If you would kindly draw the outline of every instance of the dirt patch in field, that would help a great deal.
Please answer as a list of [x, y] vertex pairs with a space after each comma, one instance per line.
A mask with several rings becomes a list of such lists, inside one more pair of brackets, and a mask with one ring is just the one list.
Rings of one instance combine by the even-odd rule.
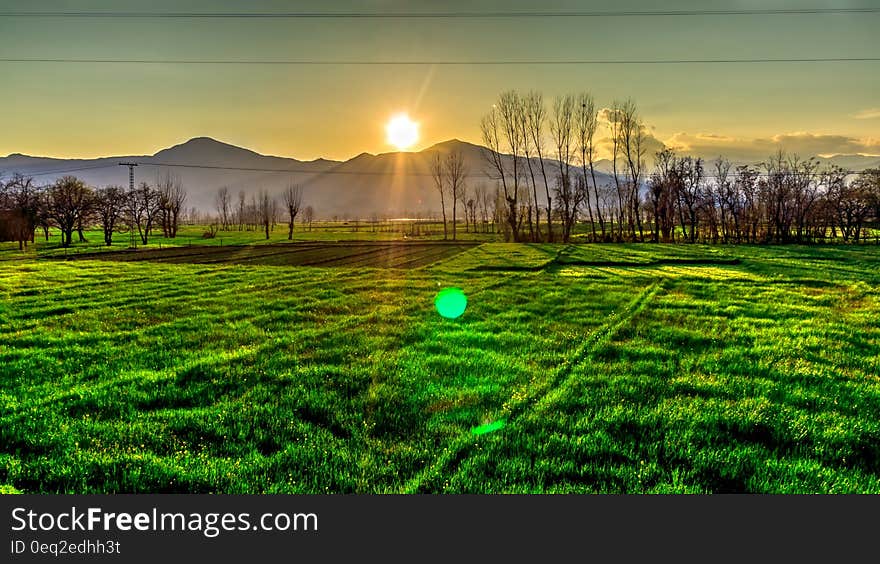
[[312, 243], [299, 243], [228, 246], [186, 246], [162, 249], [134, 250], [77, 254], [51, 260], [79, 260], [136, 261], [200, 264], [244, 264], [251, 265], [384, 268], [409, 269], [422, 267], [452, 257], [473, 247], [475, 243], [420, 242], [416, 243], [378, 242]]

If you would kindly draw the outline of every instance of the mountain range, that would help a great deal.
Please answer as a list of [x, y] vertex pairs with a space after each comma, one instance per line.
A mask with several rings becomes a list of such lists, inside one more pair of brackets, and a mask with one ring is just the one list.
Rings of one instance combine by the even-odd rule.
[[[136, 162], [135, 181], [153, 184], [167, 171], [177, 175], [187, 191], [186, 207], [195, 207], [205, 212], [214, 212], [217, 189], [226, 185], [234, 201], [241, 190], [249, 195], [263, 189], [277, 197], [290, 182], [303, 185], [304, 204], [313, 206], [317, 217], [369, 218], [374, 214], [387, 217], [407, 217], [440, 211], [440, 197], [430, 173], [430, 164], [438, 152], [442, 157], [453, 151], [461, 151], [468, 174], [467, 182], [470, 187], [483, 183], [491, 190], [497, 182], [490, 179], [487, 148], [455, 139], [437, 144], [418, 152], [363, 153], [345, 161], [320, 159], [309, 161], [265, 155], [206, 137], [198, 137], [150, 155], [132, 155], [85, 159], [62, 159], [14, 154], [0, 158], [0, 178], [7, 178], [15, 172], [34, 177], [38, 184], [47, 184], [64, 175], [75, 175], [91, 186], [128, 185], [128, 168], [118, 163]], [[854, 170], [880, 166], [878, 158], [850, 155], [821, 160], [833, 162]], [[559, 164], [552, 160], [546, 163], [548, 177], [552, 178]], [[599, 185], [610, 183], [611, 177], [604, 172], [596, 172]], [[596, 171], [610, 171], [609, 161], [599, 161]], [[543, 183], [538, 175], [539, 201], [543, 203]]]

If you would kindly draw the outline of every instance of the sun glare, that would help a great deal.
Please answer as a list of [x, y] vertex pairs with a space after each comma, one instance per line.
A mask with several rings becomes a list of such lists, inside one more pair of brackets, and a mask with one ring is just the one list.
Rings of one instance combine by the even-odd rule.
[[399, 114], [392, 117], [386, 126], [386, 135], [388, 143], [401, 150], [407, 149], [414, 145], [418, 140], [418, 123], [412, 121], [407, 114]]

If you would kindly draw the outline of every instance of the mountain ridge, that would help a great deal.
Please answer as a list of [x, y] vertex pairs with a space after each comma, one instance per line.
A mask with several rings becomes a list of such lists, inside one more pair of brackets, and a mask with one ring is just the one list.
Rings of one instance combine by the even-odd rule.
[[[313, 206], [320, 217], [346, 216], [359, 217], [440, 212], [440, 199], [431, 176], [431, 161], [437, 153], [445, 154], [457, 150], [463, 154], [471, 188], [482, 183], [491, 189], [494, 182], [485, 152], [489, 149], [457, 138], [439, 142], [418, 151], [396, 151], [374, 154], [365, 152], [343, 161], [320, 158], [308, 161], [288, 157], [267, 155], [206, 136], [199, 136], [157, 151], [151, 155], [108, 156], [89, 159], [70, 159], [37, 156], [14, 153], [0, 158], [0, 179], [17, 172], [34, 177], [38, 184], [47, 184], [68, 173], [75, 175], [91, 186], [128, 185], [128, 169], [119, 163], [135, 161], [140, 165], [135, 170], [136, 182], [155, 183], [164, 171], [171, 171], [179, 177], [188, 193], [187, 207], [196, 207], [203, 211], [213, 211], [215, 194], [224, 185], [236, 196], [241, 190], [251, 194], [263, 189], [278, 197], [289, 183], [303, 184], [305, 203]], [[880, 166], [880, 159], [844, 155], [837, 158], [851, 167], [862, 163], [864, 168]], [[603, 158], [596, 167], [599, 185], [610, 182], [610, 162]], [[548, 158], [548, 178], [552, 176], [559, 163]], [[538, 187], [539, 204], [544, 205], [543, 186]], [[835, 162], [834, 158], [822, 158], [821, 162]]]

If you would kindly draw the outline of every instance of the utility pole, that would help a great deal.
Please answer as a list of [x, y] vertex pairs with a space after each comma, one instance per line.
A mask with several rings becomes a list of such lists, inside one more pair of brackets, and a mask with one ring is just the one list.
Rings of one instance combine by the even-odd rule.
[[[129, 170], [129, 197], [133, 197], [134, 187], [134, 167], [139, 165], [135, 162], [119, 162], [118, 166], [128, 166]], [[137, 248], [137, 240], [134, 233], [134, 225], [130, 222], [129, 228], [130, 238], [130, 248]]]

